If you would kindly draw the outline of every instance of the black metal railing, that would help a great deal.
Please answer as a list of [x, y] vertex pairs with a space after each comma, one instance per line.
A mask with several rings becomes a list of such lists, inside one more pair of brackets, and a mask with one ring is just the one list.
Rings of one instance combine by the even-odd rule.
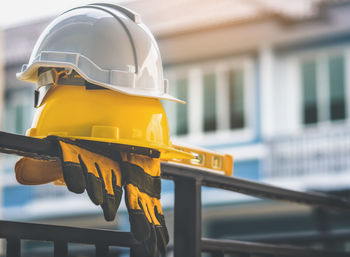
[[[350, 210], [350, 203], [348, 199], [337, 196], [318, 193], [296, 191], [233, 177], [228, 177], [208, 172], [195, 168], [182, 166], [170, 163], [162, 163], [162, 178], [173, 180], [175, 185], [174, 226], [174, 243], [173, 247], [174, 257], [200, 257], [202, 252], [207, 252], [216, 257], [222, 257], [226, 254], [236, 254], [235, 256], [298, 256], [317, 257], [324, 256], [331, 257], [350, 256], [350, 252], [328, 251], [301, 246], [232, 240], [223, 240], [202, 238], [202, 213], [201, 192], [202, 186], [213, 187], [245, 194], [256, 197], [277, 200], [287, 201], [314, 206], [319, 210], [336, 211], [341, 212]], [[79, 228], [49, 225], [35, 224], [6, 221], [0, 221], [0, 237], [7, 240], [6, 256], [17, 257], [21, 256], [21, 240], [49, 241], [54, 243], [54, 256], [68, 256], [68, 243], [75, 243], [95, 245], [96, 251], [96, 256], [108, 256], [110, 245], [131, 248], [130, 255], [134, 257], [144, 256], [140, 245], [129, 232]], [[0, 132], [0, 151], [4, 152], [30, 156], [45, 155], [48, 159], [57, 156], [55, 146], [46, 141]], [[333, 236], [329, 232], [328, 237]]]
[[108, 254], [109, 246], [115, 246], [133, 248], [139, 245], [130, 232], [114, 231], [98, 229], [94, 229], [80, 228], [61, 226], [27, 223], [7, 221], [0, 221], [0, 237], [6, 239], [7, 243], [6, 252], [6, 256], [14, 257], [21, 256], [21, 240], [45, 241], [54, 242], [54, 256], [68, 256], [68, 243], [87, 244], [95, 245], [96, 251], [96, 256], [107, 256]]

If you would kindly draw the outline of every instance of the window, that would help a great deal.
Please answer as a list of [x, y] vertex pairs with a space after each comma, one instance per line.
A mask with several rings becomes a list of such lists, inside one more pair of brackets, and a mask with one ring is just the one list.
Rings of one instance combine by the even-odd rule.
[[313, 57], [302, 61], [300, 66], [301, 72], [302, 104], [302, 110], [303, 124], [316, 124], [320, 122], [346, 120], [346, 96], [345, 73], [345, 57], [341, 54], [329, 54], [327, 55], [316, 55]]
[[242, 69], [238, 69], [234, 70], [230, 70], [228, 75], [229, 77], [229, 103], [230, 109], [229, 107], [230, 115], [230, 128], [233, 129], [243, 128], [244, 126], [244, 73]]
[[212, 74], [205, 74], [203, 80], [203, 129], [205, 132], [210, 131], [214, 131], [217, 129], [216, 122], [216, 77], [214, 73], [210, 73]]
[[[176, 107], [176, 134], [179, 135], [183, 135], [188, 133], [188, 116], [187, 105], [181, 104], [177, 104]], [[176, 80], [176, 96], [180, 99], [184, 101], [188, 101], [188, 80], [184, 78], [182, 78]]]
[[166, 75], [170, 83], [170, 93], [180, 99], [186, 101], [185, 105], [180, 104], [164, 103], [168, 119], [172, 133], [191, 144], [210, 144], [227, 143], [228, 138], [236, 142], [247, 140], [253, 138], [252, 123], [254, 107], [254, 95], [253, 91], [254, 79], [254, 63], [252, 59], [245, 57], [235, 59], [210, 61], [197, 64], [193, 64], [180, 67], [175, 67], [165, 71]]

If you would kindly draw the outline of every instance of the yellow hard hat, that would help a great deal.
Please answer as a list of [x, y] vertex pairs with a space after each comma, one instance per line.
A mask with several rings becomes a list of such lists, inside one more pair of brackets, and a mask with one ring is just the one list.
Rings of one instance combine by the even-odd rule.
[[[98, 86], [89, 84], [83, 85], [76, 83], [72, 85], [59, 84], [51, 86], [44, 98], [41, 105], [38, 107], [33, 120], [32, 126], [27, 132], [28, 136], [41, 138], [51, 135], [55, 135], [72, 138], [114, 143], [144, 147], [160, 151], [162, 159], [185, 158], [187, 159], [193, 156], [178, 149], [173, 148], [169, 136], [169, 131], [167, 118], [162, 105], [159, 99], [146, 97], [134, 96], [125, 94]], [[74, 71], [69, 77], [79, 77]], [[80, 84], [85, 82], [80, 77]], [[75, 82], [79, 81], [75, 78]]]

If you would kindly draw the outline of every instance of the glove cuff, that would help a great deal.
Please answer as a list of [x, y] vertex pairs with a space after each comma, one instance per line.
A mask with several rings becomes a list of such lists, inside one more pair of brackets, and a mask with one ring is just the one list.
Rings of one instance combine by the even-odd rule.
[[73, 140], [69, 138], [68, 138], [52, 135], [45, 137], [45, 139], [58, 143], [57, 142], [61, 141], [65, 143], [77, 146], [85, 149], [91, 152], [102, 155], [115, 161], [120, 162], [121, 160], [121, 156], [120, 151], [110, 151], [110, 149], [102, 147], [101, 142], [97, 142], [85, 140]]
[[128, 162], [124, 162], [122, 163], [121, 163], [123, 174], [123, 185], [131, 184], [137, 187], [141, 192], [145, 193], [150, 196], [155, 198], [160, 199], [161, 185], [161, 180], [159, 176], [152, 176], [144, 172], [144, 170], [139, 166]]

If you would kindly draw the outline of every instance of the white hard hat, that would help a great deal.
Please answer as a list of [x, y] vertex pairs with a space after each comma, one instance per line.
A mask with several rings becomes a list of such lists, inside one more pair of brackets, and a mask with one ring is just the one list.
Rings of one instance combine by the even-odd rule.
[[92, 4], [69, 10], [53, 20], [43, 32], [36, 43], [28, 64], [23, 65], [22, 71], [16, 75], [21, 80], [37, 83], [39, 88], [52, 84], [54, 80], [52, 73], [45, 68], [46, 72], [39, 72], [39, 68], [49, 67], [58, 68], [63, 68], [70, 71], [74, 70], [89, 83], [130, 95], [149, 97], [184, 102], [168, 94], [168, 87], [167, 82], [163, 77], [162, 61], [157, 44], [153, 36], [146, 26], [142, 23], [139, 15], [123, 7], [110, 4]]

